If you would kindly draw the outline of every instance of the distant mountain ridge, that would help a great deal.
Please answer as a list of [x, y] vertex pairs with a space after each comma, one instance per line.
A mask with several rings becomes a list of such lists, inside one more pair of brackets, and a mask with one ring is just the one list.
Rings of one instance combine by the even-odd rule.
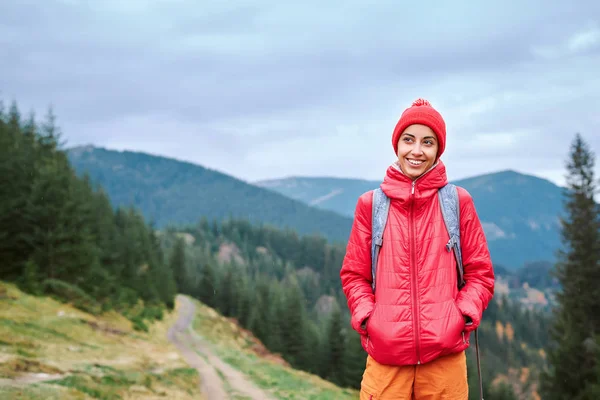
[[248, 183], [223, 173], [190, 163], [140, 152], [111, 150], [92, 146], [79, 146], [68, 150], [69, 160], [79, 175], [87, 173], [94, 184], [100, 184], [108, 194], [113, 206], [136, 206], [149, 221], [153, 221], [158, 228], [170, 225], [195, 224], [204, 216], [210, 219], [242, 218], [254, 223], [264, 223], [278, 227], [294, 229], [301, 234], [319, 233], [333, 241], [343, 242], [347, 239], [353, 219], [334, 212], [309, 206], [302, 202]]
[[[115, 206], [134, 205], [157, 226], [195, 224], [202, 216], [209, 219], [242, 218], [254, 223], [262, 223], [295, 230], [300, 234], [318, 233], [330, 240], [344, 243], [348, 238], [357, 199], [361, 194], [378, 186], [380, 181], [326, 177], [296, 177], [248, 183], [229, 175], [194, 164], [139, 152], [110, 150], [91, 146], [71, 148], [68, 152], [72, 165], [79, 174], [88, 173], [92, 181], [103, 186]], [[467, 189], [473, 197], [487, 236], [494, 262], [508, 269], [516, 269], [527, 263], [542, 261], [554, 262], [556, 250], [560, 247], [559, 216], [562, 212], [562, 196], [564, 189], [544, 179], [508, 170], [452, 182]]]
[[287, 178], [264, 180], [253, 182], [256, 185], [304, 202], [308, 204], [319, 208], [331, 210], [353, 218], [354, 211], [358, 197], [365, 192], [378, 187], [381, 182], [377, 181], [347, 178], [323, 177], [291, 177]]
[[[558, 186], [548, 180], [510, 170], [497, 172], [451, 182], [468, 190], [473, 197], [486, 234], [494, 261], [511, 269], [517, 268], [528, 262], [547, 261], [555, 261], [555, 254], [560, 245], [560, 226], [559, 217], [563, 211], [563, 194], [565, 189]], [[379, 186], [380, 181], [324, 177], [291, 177], [253, 182], [257, 185], [299, 200], [319, 208], [335, 211], [347, 216], [353, 216], [356, 201], [361, 194]]]

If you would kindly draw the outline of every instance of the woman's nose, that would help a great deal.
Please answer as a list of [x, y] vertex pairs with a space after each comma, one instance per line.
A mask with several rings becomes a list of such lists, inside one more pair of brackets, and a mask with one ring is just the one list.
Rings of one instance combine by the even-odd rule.
[[422, 150], [421, 146], [417, 144], [413, 147], [412, 152], [415, 155], [420, 155], [422, 154]]

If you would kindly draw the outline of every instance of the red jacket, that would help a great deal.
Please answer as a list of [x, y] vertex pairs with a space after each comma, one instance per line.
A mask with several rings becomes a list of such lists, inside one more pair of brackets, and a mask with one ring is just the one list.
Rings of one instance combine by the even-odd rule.
[[[466, 286], [458, 293], [456, 263], [453, 253], [446, 250], [445, 246], [449, 239], [444, 223], [436, 191], [448, 182], [444, 163], [439, 161], [435, 167], [413, 182], [394, 165], [389, 167], [381, 187], [391, 201], [376, 273], [376, 291], [373, 295], [371, 284], [371, 235], [372, 191], [361, 195], [357, 203], [353, 225], [340, 274], [343, 290], [347, 298], [353, 328], [362, 335], [362, 346], [379, 364], [408, 365], [428, 362], [440, 356], [465, 350], [469, 345], [470, 332], [477, 327], [494, 291], [494, 274], [486, 239], [471, 196], [465, 189], [459, 187], [461, 243]], [[464, 316], [469, 316], [474, 324], [466, 326]], [[366, 329], [362, 329], [361, 324], [367, 318]]]

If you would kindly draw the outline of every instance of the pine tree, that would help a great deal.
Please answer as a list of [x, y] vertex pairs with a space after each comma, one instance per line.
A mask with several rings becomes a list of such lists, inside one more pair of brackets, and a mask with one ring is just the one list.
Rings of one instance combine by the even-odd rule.
[[217, 284], [215, 274], [211, 263], [206, 263], [201, 269], [200, 273], [201, 275], [198, 286], [196, 290], [196, 297], [205, 304], [211, 307], [216, 307], [216, 290]]
[[259, 339], [268, 347], [269, 337], [272, 332], [270, 325], [270, 320], [269, 316], [271, 303], [270, 298], [269, 282], [265, 277], [260, 277], [255, 285], [254, 298], [251, 311], [250, 310], [251, 315], [249, 319], [249, 328], [255, 335]]
[[40, 166], [37, 178], [33, 184], [31, 196], [32, 201], [30, 205], [32, 216], [36, 222], [34, 234], [32, 238], [34, 260], [39, 267], [43, 277], [60, 280], [77, 285], [93, 282], [86, 282], [85, 272], [89, 266], [93, 264], [98, 254], [88, 225], [90, 209], [82, 182], [78, 181], [71, 171], [64, 153], [56, 152], [48, 157]]
[[284, 358], [294, 366], [300, 367], [305, 365], [305, 324], [306, 318], [305, 301], [301, 290], [297, 281], [293, 275], [286, 284], [284, 299], [284, 307], [281, 311], [285, 314], [281, 316], [281, 328], [282, 340], [284, 347]]
[[268, 336], [265, 342], [266, 346], [273, 352], [282, 354], [286, 351], [286, 347], [283, 336], [285, 320], [287, 316], [286, 314], [285, 291], [276, 279], [272, 279], [268, 287], [269, 290], [268, 317], [266, 325], [269, 327]]
[[248, 275], [244, 270], [240, 269], [238, 272], [237, 285], [236, 283], [237, 305], [236, 316], [241, 326], [248, 329], [251, 317], [251, 305], [252, 295], [251, 284]]
[[177, 290], [181, 293], [188, 293], [189, 286], [188, 283], [188, 276], [186, 264], [185, 242], [183, 238], [177, 237], [174, 247], [172, 251], [170, 261], [169, 263], [175, 279]]
[[326, 339], [328, 344], [327, 348], [328, 352], [326, 361], [328, 366], [325, 378], [341, 386], [346, 385], [346, 363], [345, 356], [347, 343], [346, 334], [342, 320], [342, 315], [339, 306], [335, 304], [329, 320]]
[[[360, 334], [353, 330], [348, 330], [346, 349], [344, 358], [345, 360], [345, 381], [348, 386], [356, 388], [359, 388], [366, 365], [367, 354], [362, 347], [361, 338]], [[349, 322], [344, 325], [349, 327]]]
[[34, 143], [22, 133], [21, 124], [21, 115], [15, 102], [12, 102], [8, 114], [4, 110], [4, 106], [0, 102], [0, 175], [3, 180], [0, 186], [0, 257], [1, 262], [0, 272], [3, 279], [15, 280], [23, 273], [25, 264], [32, 251], [32, 239], [31, 235], [34, 228], [35, 220], [31, 214], [30, 202], [32, 182], [35, 176], [35, 160], [32, 152]]
[[600, 377], [598, 373], [597, 338], [600, 328], [600, 238], [600, 220], [598, 207], [593, 198], [598, 188], [594, 178], [594, 155], [580, 135], [576, 135], [571, 147], [570, 158], [567, 164], [567, 174], [568, 191], [566, 197], [566, 215], [562, 220], [562, 234], [565, 249], [559, 252], [559, 261], [556, 267], [556, 274], [563, 289], [557, 294], [558, 307], [554, 312], [552, 338], [555, 344], [547, 353], [551, 369], [542, 376], [543, 399], [592, 399], [584, 393], [591, 391], [590, 386], [600, 383]]
[[28, 292], [28, 293], [36, 295], [41, 293], [40, 277], [39, 277], [37, 265], [30, 259], [25, 263], [24, 270], [23, 274], [21, 278], [21, 288]]
[[220, 280], [218, 284], [217, 299], [217, 308], [223, 315], [229, 317], [233, 316], [236, 311], [237, 305], [237, 297], [235, 291], [235, 282], [231, 265], [226, 264]]

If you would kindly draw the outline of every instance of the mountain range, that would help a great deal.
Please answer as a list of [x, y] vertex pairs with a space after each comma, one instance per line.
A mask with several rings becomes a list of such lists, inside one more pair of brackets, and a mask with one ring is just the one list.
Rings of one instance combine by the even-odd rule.
[[117, 151], [91, 146], [81, 146], [68, 149], [69, 161], [79, 175], [87, 174], [93, 183], [102, 187], [108, 195], [114, 207], [125, 206], [134, 206], [159, 229], [171, 225], [189, 225], [197, 223], [202, 217], [219, 220], [230, 218], [245, 219], [253, 223], [262, 223], [285, 229], [292, 229], [301, 234], [319, 234], [333, 241], [344, 242], [347, 238], [353, 220], [334, 212], [310, 207], [302, 202], [248, 183], [236, 178], [202, 166], [169, 158], [131, 151]]
[[[520, 173], [513, 170], [506, 170], [451, 182], [466, 189], [472, 195], [487, 238], [494, 261], [510, 269], [521, 266], [526, 263], [544, 260], [554, 260], [556, 251], [560, 246], [560, 217], [563, 211], [563, 202], [564, 189], [545, 179]], [[317, 208], [334, 211], [352, 217], [357, 198], [363, 193], [379, 186], [380, 181], [325, 177], [289, 177], [287, 178], [258, 181], [254, 184], [304, 202]]]
[[[378, 186], [379, 181], [325, 177], [293, 177], [249, 183], [226, 174], [196, 164], [139, 152], [117, 151], [91, 146], [69, 148], [68, 153], [72, 165], [79, 174], [87, 173], [93, 183], [101, 185], [109, 196], [114, 206], [135, 206], [159, 228], [169, 225], [195, 224], [202, 216], [211, 219], [240, 218], [281, 228], [292, 229], [301, 234], [318, 233], [331, 241], [343, 243], [348, 239], [355, 205], [359, 195]], [[469, 191], [473, 197], [485, 230], [494, 262], [508, 269], [518, 268], [527, 263], [541, 261], [553, 261], [560, 244], [560, 219], [564, 189], [547, 180], [510, 170], [453, 181]]]

